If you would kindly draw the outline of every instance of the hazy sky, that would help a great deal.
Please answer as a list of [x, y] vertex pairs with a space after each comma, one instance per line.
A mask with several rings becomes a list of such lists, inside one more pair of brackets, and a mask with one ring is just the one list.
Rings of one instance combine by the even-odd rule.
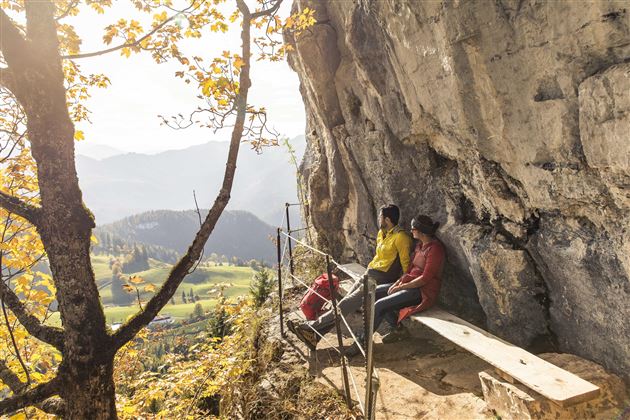
[[[86, 142], [109, 146], [125, 151], [148, 153], [181, 148], [214, 140], [229, 140], [229, 131], [213, 133], [211, 129], [191, 128], [177, 131], [161, 125], [158, 115], [186, 114], [202, 103], [195, 97], [199, 92], [196, 86], [186, 85], [182, 79], [174, 77], [174, 72], [181, 69], [179, 65], [167, 63], [157, 65], [148, 54], [135, 54], [128, 58], [122, 57], [118, 51], [105, 56], [76, 60], [86, 72], [104, 73], [111, 79], [111, 85], [106, 89], [94, 89], [87, 105], [92, 112], [91, 117], [92, 124], [81, 124], [77, 127], [85, 132]], [[304, 133], [305, 120], [303, 103], [298, 90], [299, 84], [297, 76], [285, 62], [275, 63], [253, 61], [251, 74], [252, 84], [249, 95], [249, 104], [267, 107], [270, 124], [281, 133], [290, 137]], [[126, 1], [117, 0], [105, 15], [99, 15], [91, 10], [86, 10], [78, 17], [67, 21], [75, 26], [83, 41], [82, 52], [88, 52], [105, 48], [102, 42], [103, 28], [120, 18], [143, 17]], [[226, 34], [210, 34], [201, 40], [187, 41], [182, 45], [185, 52], [192, 51], [208, 60], [220, 54], [222, 50], [240, 51], [240, 33], [237, 27]], [[284, 12], [288, 13], [289, 1], [285, 1]]]

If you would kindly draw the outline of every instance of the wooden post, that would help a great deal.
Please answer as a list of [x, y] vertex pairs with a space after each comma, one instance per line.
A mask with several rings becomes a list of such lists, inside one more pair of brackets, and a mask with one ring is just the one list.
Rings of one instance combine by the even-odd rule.
[[282, 302], [283, 298], [282, 287], [282, 274], [281, 237], [281, 229], [277, 227], [277, 266], [278, 274], [277, 272], [278, 282], [279, 311], [280, 329], [281, 337], [285, 337], [284, 329], [283, 316], [283, 309]]
[[326, 260], [327, 274], [333, 309], [336, 331], [342, 367], [342, 372], [345, 394], [346, 403], [349, 409], [352, 409], [352, 402], [348, 377], [345, 354], [342, 337], [339, 317], [336, 299], [336, 292], [333, 281], [330, 260], [330, 256], [326, 253]]
[[375, 416], [376, 393], [378, 389], [378, 381], [374, 376], [373, 353], [373, 339], [374, 317], [375, 291], [376, 286], [375, 281], [366, 274], [363, 279], [363, 288], [364, 306], [363, 310], [364, 318], [364, 324], [366, 363], [366, 377], [365, 416], [366, 420], [373, 420]]
[[289, 209], [290, 205], [289, 203], [285, 203], [286, 220], [287, 224], [287, 234], [289, 235], [287, 238], [288, 242], [289, 258], [289, 263], [290, 271], [291, 275], [294, 275], [294, 266], [292, 252], [292, 244], [290, 234], [291, 236], [292, 230], [291, 232], [290, 222]]

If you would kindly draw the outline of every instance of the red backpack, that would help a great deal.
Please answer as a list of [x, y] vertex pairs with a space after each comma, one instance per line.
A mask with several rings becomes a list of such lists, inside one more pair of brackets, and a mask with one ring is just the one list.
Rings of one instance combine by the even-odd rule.
[[[329, 283], [327, 274], [322, 274], [316, 279], [302, 299], [300, 304], [300, 308], [308, 320], [314, 320], [323, 312], [322, 308], [326, 302], [323, 298], [330, 299], [331, 297]], [[339, 278], [333, 274], [332, 276], [334, 289], [335, 293], [337, 293], [339, 286]]]

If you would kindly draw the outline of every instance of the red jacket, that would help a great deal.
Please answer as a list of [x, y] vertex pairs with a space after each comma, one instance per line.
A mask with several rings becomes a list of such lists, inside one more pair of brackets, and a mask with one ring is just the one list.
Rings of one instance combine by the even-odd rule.
[[424, 279], [425, 285], [421, 287], [422, 302], [418, 305], [404, 308], [399, 311], [398, 323], [413, 314], [430, 308], [436, 303], [440, 288], [443, 269], [445, 258], [445, 250], [444, 245], [437, 239], [434, 240], [426, 244], [418, 243], [415, 248], [412, 263], [406, 273], [402, 278], [402, 283], [407, 283], [420, 276]]

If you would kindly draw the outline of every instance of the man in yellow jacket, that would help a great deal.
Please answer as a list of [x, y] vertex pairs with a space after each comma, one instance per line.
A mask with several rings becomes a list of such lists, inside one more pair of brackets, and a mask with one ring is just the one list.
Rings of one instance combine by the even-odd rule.
[[[379, 229], [377, 240], [375, 256], [369, 264], [366, 275], [374, 279], [378, 285], [395, 282], [407, 269], [410, 262], [410, 253], [412, 246], [412, 239], [408, 233], [398, 226], [400, 215], [399, 207], [393, 205], [381, 207], [379, 214]], [[334, 327], [334, 315], [332, 310], [323, 314], [315, 320], [299, 324], [291, 320], [287, 322], [288, 328], [313, 351], [315, 349], [320, 337], [314, 330], [323, 335]], [[362, 304], [363, 280], [358, 278], [349, 292], [337, 305], [343, 316], [360, 308]]]

